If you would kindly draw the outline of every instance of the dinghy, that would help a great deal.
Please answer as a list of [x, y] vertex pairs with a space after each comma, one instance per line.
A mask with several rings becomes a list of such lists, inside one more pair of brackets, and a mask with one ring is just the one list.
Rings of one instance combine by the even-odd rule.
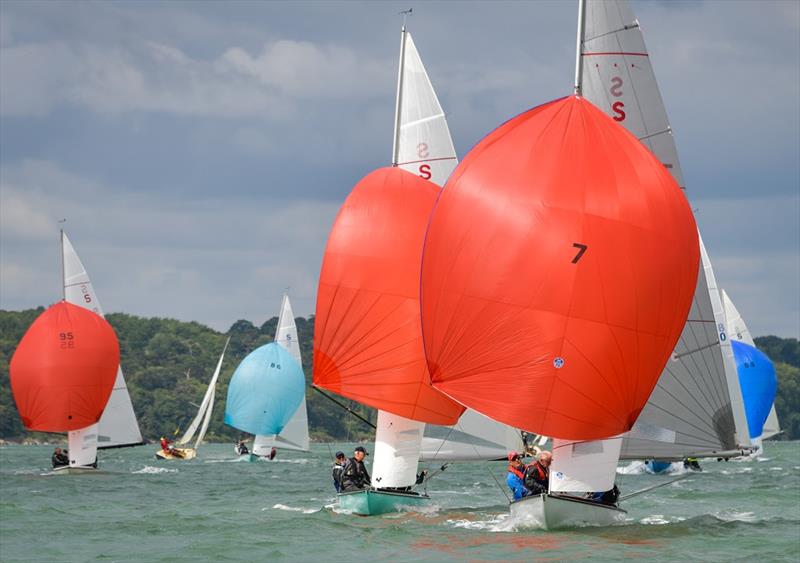
[[[668, 461], [679, 461], [689, 457], [729, 457], [738, 455], [750, 446], [744, 407], [723, 312], [711, 262], [705, 247], [700, 239], [702, 266], [698, 274], [691, 309], [678, 342], [637, 422], [623, 441], [621, 459], [656, 459], [655, 470], [669, 466]], [[586, 2], [585, 28], [580, 38], [582, 95], [628, 130], [656, 156], [684, 191], [685, 185], [672, 131], [640, 27], [627, 1], [623, 0], [593, 1]]]
[[[455, 400], [509, 426], [553, 437], [553, 456], [548, 493], [510, 504], [514, 521], [552, 528], [581, 524], [605, 525], [619, 520], [625, 512], [616, 506], [586, 501], [585, 495], [612, 489], [622, 441], [647, 400], [678, 339], [690, 307], [699, 265], [699, 247], [694, 217], [676, 182], [656, 158], [640, 143], [580, 95], [580, 50], [576, 72], [576, 95], [539, 106], [505, 123], [475, 146], [451, 176], [434, 210], [425, 240], [421, 280], [422, 322], [426, 355], [433, 386]], [[504, 344], [487, 348], [486, 341]]]
[[[305, 392], [299, 406], [279, 434], [263, 435], [256, 435], [254, 441], [252, 452], [248, 454], [250, 462], [261, 459], [270, 460], [274, 458], [273, 449], [283, 449], [299, 451], [309, 451], [308, 421]], [[288, 294], [284, 294], [274, 340], [292, 355], [302, 370], [302, 360], [296, 324]]]
[[[120, 366], [116, 375], [113, 389], [99, 421], [84, 428], [68, 431], [68, 450], [69, 464], [54, 467], [54, 472], [61, 474], [93, 472], [97, 469], [97, 449], [137, 446], [144, 444], [122, 371]], [[65, 301], [104, 317], [102, 307], [86, 270], [63, 228], [60, 232], [62, 266], [62, 285], [63, 297]]]
[[191, 442], [197, 432], [197, 437], [192, 447], [173, 447], [166, 449], [162, 448], [155, 453], [156, 459], [165, 460], [191, 460], [197, 456], [197, 451], [205, 436], [212, 416], [216, 383], [219, 377], [226, 350], [230, 341], [230, 337], [228, 337], [197, 413], [189, 427], [177, 443], [180, 446], [185, 446]]
[[[757, 348], [743, 318], [726, 291], [721, 289], [721, 293], [727, 326], [727, 332], [732, 342], [740, 342], [753, 348]], [[780, 425], [778, 420], [773, 398], [766, 420], [761, 426], [761, 432], [754, 435], [753, 429], [750, 425], [750, 409], [748, 405], [747, 393], [743, 384], [742, 388], [746, 410], [748, 414], [748, 426], [756, 455], [760, 455], [763, 447], [763, 441], [781, 433]], [[766, 369], [762, 375], [769, 380], [776, 379], [773, 366], [772, 370]], [[740, 369], [737, 361], [737, 371]], [[741, 372], [739, 372], [741, 384]], [[753, 384], [759, 384], [755, 380]]]
[[393, 167], [374, 171], [357, 184], [342, 207], [329, 236], [320, 278], [316, 310], [313, 380], [316, 386], [378, 409], [371, 489], [339, 494], [340, 509], [361, 515], [376, 515], [421, 505], [430, 500], [427, 494], [414, 492], [425, 424], [454, 424], [464, 408], [428, 386], [419, 325], [419, 269], [425, 226], [440, 189], [457, 162], [446, 119], [411, 36], [402, 25], [392, 162]]
[[229, 383], [224, 420], [227, 425], [255, 435], [275, 436], [280, 434], [300, 406], [305, 395], [305, 378], [300, 365], [289, 351], [278, 343], [273, 342], [260, 347], [247, 355], [237, 367]]

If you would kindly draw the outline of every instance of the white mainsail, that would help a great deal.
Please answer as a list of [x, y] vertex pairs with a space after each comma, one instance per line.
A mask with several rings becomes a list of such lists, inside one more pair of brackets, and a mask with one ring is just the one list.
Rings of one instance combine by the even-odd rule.
[[[70, 432], [69, 443], [70, 456], [79, 449], [85, 453], [81, 457], [92, 459], [87, 463], [93, 463], [96, 457], [96, 449], [141, 445], [143, 441], [122, 371], [121, 366], [117, 372], [114, 388], [98, 424], [75, 432], [80, 433], [73, 436]], [[65, 300], [73, 304], [87, 309], [103, 317], [103, 311], [87, 272], [66, 234], [62, 229], [61, 234], [63, 265], [63, 283]], [[94, 439], [94, 451], [88, 452], [92, 447], [88, 444]]]
[[524, 452], [525, 446], [520, 431], [498, 422], [469, 408], [461, 417], [456, 425], [450, 426], [426, 425], [420, 460], [433, 462], [450, 461], [465, 461], [505, 459], [509, 451]]
[[[305, 394], [298, 408], [278, 435], [256, 435], [253, 447], [253, 453], [262, 456], [268, 456], [273, 446], [291, 450], [308, 451], [309, 447], [308, 420]], [[302, 361], [296, 325], [288, 294], [284, 294], [274, 340], [291, 354], [302, 368]]]
[[550, 492], [569, 492], [573, 493], [600, 492], [608, 491], [613, 488], [623, 437], [614, 437], [605, 440], [589, 441], [580, 441], [553, 439], [553, 459], [550, 468], [550, 475], [549, 484]]
[[[436, 95], [410, 33], [402, 26], [392, 164], [439, 185], [443, 186], [458, 162], [444, 112]], [[379, 410], [376, 427], [376, 441], [372, 469], [372, 484], [376, 487], [404, 487], [414, 485], [425, 424]]]
[[[727, 326], [727, 332], [730, 338], [734, 340], [740, 341], [751, 346], [757, 347], [748, 328], [743, 318], [724, 289], [721, 293]], [[781, 431], [774, 403], [764, 424], [760, 440], [768, 439], [780, 433]]]
[[[700, 270], [692, 306], [679, 341], [648, 402], [622, 446], [622, 457], [630, 459], [653, 458], [664, 459], [706, 455], [736, 450], [750, 445], [742, 400], [732, 359], [724, 330], [719, 330], [718, 307], [713, 304], [709, 288], [713, 283], [713, 273], [707, 258]], [[672, 132], [639, 25], [626, 0], [587, 1], [584, 36], [581, 44], [582, 70], [580, 78], [583, 95], [639, 138], [670, 171], [680, 187], [685, 188]]]
[[208, 427], [213, 410], [216, 383], [219, 377], [225, 353], [231, 338], [229, 336], [225, 344], [217, 365], [196, 415], [192, 422], [184, 434], [177, 442], [180, 445], [186, 445], [192, 440], [202, 421], [202, 426], [195, 442], [194, 446], [195, 450], [203, 440]]
[[396, 115], [395, 139], [392, 164], [430, 181], [442, 187], [458, 162], [444, 112], [437, 97], [410, 33], [404, 27], [402, 32]]

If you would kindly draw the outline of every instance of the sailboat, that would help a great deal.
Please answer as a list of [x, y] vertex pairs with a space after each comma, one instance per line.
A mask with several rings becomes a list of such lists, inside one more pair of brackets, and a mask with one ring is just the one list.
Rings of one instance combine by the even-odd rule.
[[[725, 318], [711, 262], [702, 239], [699, 240], [702, 266], [697, 277], [691, 309], [678, 342], [637, 422], [622, 442], [621, 459], [656, 459], [665, 467], [670, 460], [678, 461], [690, 457], [729, 457], [737, 455], [750, 446], [743, 403], [733, 356], [725, 325]], [[628, 130], [656, 156], [684, 191], [685, 185], [672, 131], [639, 24], [626, 0], [590, 1], [586, 2], [585, 27], [579, 39], [579, 54], [583, 62], [580, 77], [583, 96]]]
[[228, 337], [204, 396], [194, 419], [181, 438], [177, 442], [177, 446], [187, 446], [192, 442], [197, 432], [197, 436], [192, 447], [177, 447], [166, 449], [162, 448], [155, 453], [156, 459], [167, 460], [187, 460], [194, 459], [197, 455], [197, 450], [205, 437], [213, 411], [216, 384], [219, 377], [226, 350], [230, 341], [230, 337]]
[[720, 290], [727, 324], [727, 331], [732, 345], [744, 401], [750, 437], [755, 449], [753, 458], [763, 452], [763, 441], [781, 432], [775, 409], [774, 401], [777, 390], [777, 380], [774, 367], [769, 359], [757, 349], [744, 320], [725, 290]]
[[[309, 451], [308, 420], [305, 393], [304, 392], [299, 406], [279, 434], [261, 435], [256, 435], [254, 440], [253, 449], [249, 455], [251, 461], [261, 458], [269, 459], [273, 447], [290, 450]], [[284, 293], [274, 341], [290, 353], [302, 370], [302, 360], [295, 321], [288, 294]]]
[[[28, 329], [14, 352], [9, 366], [12, 394], [25, 427], [30, 430], [48, 432], [80, 432], [91, 454], [96, 435], [85, 429], [96, 427], [111, 395], [119, 366], [119, 345], [113, 329], [103, 317], [63, 300], [42, 312]], [[70, 465], [57, 468], [57, 473], [81, 473], [96, 469], [95, 459], [81, 458], [87, 451], [73, 452], [69, 450]]]
[[[511, 502], [509, 510], [517, 523], [532, 521], [549, 528], [578, 524], [607, 524], [620, 520], [625, 512], [617, 506], [587, 500], [584, 494], [612, 489], [622, 438], [639, 416], [678, 339], [689, 312], [700, 260], [696, 223], [687, 202], [672, 176], [639, 141], [581, 96], [581, 57], [578, 51], [575, 95], [538, 106], [506, 122], [476, 145], [451, 175], [432, 215], [425, 240], [421, 284], [421, 314], [426, 356], [433, 387], [455, 400], [502, 423], [553, 438], [553, 459], [548, 492]], [[580, 6], [578, 42], [582, 39], [584, 4]]]
[[[97, 456], [97, 450], [124, 447], [136, 446], [144, 444], [122, 370], [120, 365], [117, 373], [112, 393], [97, 425], [69, 432], [68, 439], [71, 468], [92, 466]], [[62, 228], [61, 239], [64, 296], [66, 301], [91, 311], [104, 318], [103, 310], [92, 283], [86, 270], [67, 235]]]
[[305, 378], [301, 367], [292, 354], [276, 341], [258, 348], [246, 356], [237, 367], [229, 383], [224, 420], [226, 424], [242, 431], [257, 435], [274, 437], [280, 435], [301, 404], [305, 394]]
[[419, 312], [419, 270], [423, 239], [428, 218], [442, 185], [457, 162], [446, 119], [411, 36], [402, 25], [392, 160], [392, 167], [371, 172], [355, 186], [342, 207], [329, 235], [321, 270], [316, 308], [313, 385], [378, 409], [371, 488], [339, 494], [339, 508], [360, 515], [380, 514], [426, 503], [429, 495], [414, 491], [425, 423], [440, 425], [454, 424], [465, 409], [429, 386], [422, 345]]

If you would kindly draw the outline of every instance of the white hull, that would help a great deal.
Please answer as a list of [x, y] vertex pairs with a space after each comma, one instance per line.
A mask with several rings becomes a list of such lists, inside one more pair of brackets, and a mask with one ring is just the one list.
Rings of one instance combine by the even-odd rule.
[[623, 521], [626, 511], [618, 508], [570, 496], [554, 494], [544, 494], [527, 497], [510, 503], [510, 514], [515, 526], [541, 528], [549, 530], [572, 527], [597, 526], [609, 526]]

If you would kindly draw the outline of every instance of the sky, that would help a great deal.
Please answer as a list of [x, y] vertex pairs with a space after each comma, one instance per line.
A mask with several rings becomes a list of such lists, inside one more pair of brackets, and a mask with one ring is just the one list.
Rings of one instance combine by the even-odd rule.
[[[296, 316], [312, 315], [322, 254], [335, 213], [355, 183], [370, 171], [390, 163], [401, 17], [397, 12], [413, 7], [408, 26], [445, 110], [459, 157], [496, 126], [524, 110], [572, 92], [577, 6], [572, 0], [545, 2], [148, 2], [0, 2], [0, 309], [16, 310], [54, 303], [61, 297], [59, 219], [88, 270], [105, 311], [194, 320], [223, 331], [240, 318], [259, 324], [278, 314], [282, 293], [288, 286]], [[793, 1], [632, 1], [673, 127], [689, 196], [720, 286], [726, 289], [755, 335], [800, 336], [800, 3]]]

